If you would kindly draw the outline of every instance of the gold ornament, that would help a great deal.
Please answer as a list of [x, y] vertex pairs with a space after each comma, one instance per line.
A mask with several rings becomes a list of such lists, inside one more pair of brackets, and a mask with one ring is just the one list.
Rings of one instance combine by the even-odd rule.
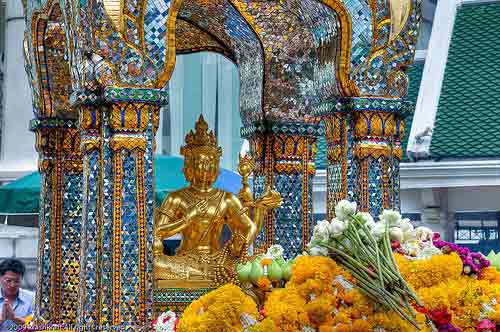
[[[185, 158], [183, 172], [190, 185], [168, 195], [156, 212], [153, 251], [153, 271], [156, 288], [200, 288], [211, 287], [230, 282], [235, 281], [235, 266], [246, 258], [248, 247], [252, 244], [260, 230], [267, 211], [280, 206], [282, 200], [280, 194], [269, 189], [260, 199], [254, 201], [251, 196], [245, 195], [245, 206], [234, 194], [212, 187], [219, 173], [219, 163], [222, 150], [217, 144], [215, 135], [211, 131], [201, 115], [194, 129], [186, 137], [186, 144], [180, 149]], [[182, 242], [174, 257], [163, 254], [163, 240], [179, 233], [182, 235]], [[243, 164], [239, 169], [243, 174], [243, 186], [246, 192], [245, 182], [248, 175], [248, 166], [252, 163], [245, 158]], [[220, 243], [224, 226], [228, 227], [231, 232], [231, 239], [225, 243]], [[250, 219], [248, 212], [253, 207], [254, 221]]]

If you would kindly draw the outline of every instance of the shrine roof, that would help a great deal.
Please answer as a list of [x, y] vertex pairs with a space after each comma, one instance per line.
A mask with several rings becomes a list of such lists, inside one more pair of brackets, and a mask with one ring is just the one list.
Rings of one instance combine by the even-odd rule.
[[[408, 92], [407, 99], [415, 105], [418, 97], [418, 93], [420, 86], [424, 64], [423, 62], [416, 62], [408, 69], [407, 73], [409, 78], [409, 87]], [[327, 145], [325, 137], [320, 137], [317, 141], [317, 153], [315, 161], [317, 169], [326, 169], [327, 163]], [[413, 113], [406, 119], [405, 130], [405, 135], [402, 143], [403, 151], [406, 151], [406, 147], [408, 142], [409, 135], [413, 118]], [[403, 162], [408, 160], [405, 152]]]
[[488, 158], [500, 156], [500, 142], [497, 138], [497, 133], [500, 126], [500, 113], [496, 101], [500, 93], [500, 45], [497, 41], [497, 32], [500, 25], [500, 3], [464, 5], [458, 9], [447, 62], [430, 150], [432, 159], [455, 158]]

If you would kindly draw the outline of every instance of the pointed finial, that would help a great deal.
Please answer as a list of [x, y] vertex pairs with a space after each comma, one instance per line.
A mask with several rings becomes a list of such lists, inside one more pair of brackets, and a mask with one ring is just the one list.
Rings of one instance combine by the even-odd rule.
[[202, 114], [200, 114], [199, 118], [195, 125], [195, 129], [194, 133], [192, 130], [186, 135], [185, 142], [186, 143], [181, 149], [181, 154], [185, 156], [194, 150], [203, 151], [213, 154], [219, 157], [222, 153], [222, 149], [217, 146], [217, 140], [213, 132], [214, 131], [209, 130], [209, 127]]

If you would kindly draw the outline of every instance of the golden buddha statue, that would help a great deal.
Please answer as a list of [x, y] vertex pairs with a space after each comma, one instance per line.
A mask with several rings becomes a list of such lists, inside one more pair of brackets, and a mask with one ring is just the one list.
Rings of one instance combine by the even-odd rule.
[[[185, 143], [180, 152], [185, 158], [183, 172], [190, 185], [169, 194], [156, 211], [153, 250], [153, 275], [156, 288], [189, 288], [212, 287], [235, 280], [235, 266], [247, 256], [248, 247], [252, 244], [261, 228], [267, 211], [279, 206], [282, 201], [280, 194], [268, 189], [260, 199], [254, 200], [246, 194], [243, 205], [237, 196], [213, 187], [219, 172], [219, 162], [223, 150], [217, 146], [216, 138], [201, 115], [193, 131], [186, 136]], [[163, 254], [163, 240], [179, 233], [183, 236], [175, 256], [168, 256]], [[240, 160], [240, 168], [245, 182], [252, 167], [252, 161], [247, 157]], [[228, 227], [231, 233], [231, 239], [222, 245], [221, 241], [224, 225]], [[253, 221], [249, 216], [249, 210], [253, 208]], [[244, 184], [245, 192], [248, 193], [248, 187]]]

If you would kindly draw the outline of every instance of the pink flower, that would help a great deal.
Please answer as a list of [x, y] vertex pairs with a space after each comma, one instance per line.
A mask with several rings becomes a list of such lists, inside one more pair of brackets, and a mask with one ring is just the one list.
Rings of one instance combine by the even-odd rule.
[[487, 319], [483, 319], [485, 320], [480, 321], [476, 327], [476, 331], [479, 332], [495, 332], [496, 330], [496, 326], [494, 323]]

